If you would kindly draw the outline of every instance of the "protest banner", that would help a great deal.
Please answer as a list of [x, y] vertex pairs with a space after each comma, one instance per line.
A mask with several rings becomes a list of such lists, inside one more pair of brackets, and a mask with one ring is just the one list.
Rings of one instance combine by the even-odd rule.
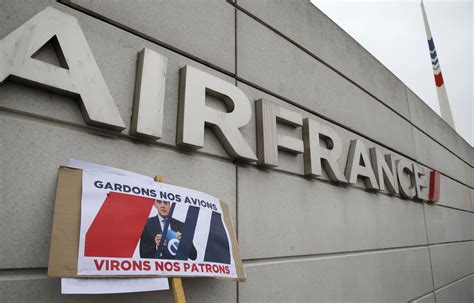
[[164, 277], [212, 277], [242, 281], [246, 280], [227, 204], [214, 197], [204, 193], [185, 188], [138, 178], [88, 170], [81, 170], [62, 167], [59, 174], [48, 275], [58, 277], [141, 277], [145, 276]]

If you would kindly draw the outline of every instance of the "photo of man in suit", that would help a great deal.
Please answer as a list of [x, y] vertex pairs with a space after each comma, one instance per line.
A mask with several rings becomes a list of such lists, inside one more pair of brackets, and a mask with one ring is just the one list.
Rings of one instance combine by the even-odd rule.
[[[155, 200], [154, 205], [158, 213], [157, 216], [148, 218], [141, 236], [140, 243], [140, 258], [174, 259], [176, 255], [177, 246], [182, 237], [183, 222], [177, 220], [170, 217], [171, 204], [169, 201]], [[188, 259], [195, 260], [197, 256], [197, 252], [193, 244], [188, 255]], [[164, 229], [167, 233], [162, 233]]]

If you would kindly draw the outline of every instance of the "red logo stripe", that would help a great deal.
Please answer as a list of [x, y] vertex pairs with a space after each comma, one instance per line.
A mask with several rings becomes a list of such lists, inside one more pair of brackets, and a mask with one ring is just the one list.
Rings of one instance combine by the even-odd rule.
[[433, 202], [434, 203], [439, 201], [440, 193], [440, 173], [437, 171], [433, 170], [430, 174], [430, 180], [429, 197], [429, 201]]
[[104, 257], [131, 258], [138, 243], [147, 219], [153, 206], [154, 199], [131, 195], [120, 193], [111, 192], [105, 200], [99, 211], [93, 221], [86, 234], [85, 245], [85, 256]]
[[439, 87], [443, 85], [444, 83], [444, 82], [441, 72], [439, 73], [434, 75], [436, 86]]

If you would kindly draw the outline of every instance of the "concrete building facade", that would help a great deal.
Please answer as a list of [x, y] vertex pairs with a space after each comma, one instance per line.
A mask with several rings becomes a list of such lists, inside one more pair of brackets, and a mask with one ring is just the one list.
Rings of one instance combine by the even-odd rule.
[[[112, 295], [60, 295], [60, 281], [46, 276], [58, 168], [72, 158], [120, 168], [151, 176], [164, 175], [166, 182], [206, 192], [229, 203], [247, 276], [247, 282], [239, 283], [210, 279], [183, 279], [188, 302], [474, 302], [474, 207], [473, 148], [466, 142], [406, 86], [355, 41], [308, 1], [226, 0], [172, 1], [97, 1], [75, 0], [57, 2], [52, 0], [10, 1], [0, 1], [0, 40], [49, 6], [76, 18], [126, 127], [122, 132], [86, 124], [77, 98], [29, 85], [11, 76], [0, 84], [0, 206], [0, 302], [129, 302], [172, 301], [171, 292], [158, 292]], [[190, 66], [235, 85], [249, 98], [252, 110], [251, 120], [239, 130], [255, 155], [259, 141], [255, 102], [261, 99], [335, 130], [341, 140], [343, 151], [337, 163], [344, 169], [352, 140], [359, 140], [368, 149], [374, 147], [386, 154], [415, 163], [427, 171], [434, 170], [440, 172], [440, 198], [435, 204], [367, 190], [361, 177], [353, 184], [337, 184], [325, 173], [315, 178], [305, 176], [305, 154], [278, 150], [278, 166], [272, 168], [233, 159], [211, 128], [206, 128], [204, 147], [196, 150], [177, 145], [180, 84], [180, 68]], [[138, 54], [146, 47], [167, 58], [162, 134], [159, 140], [140, 138], [130, 133], [136, 80]], [[276, 130], [285, 136], [303, 140], [302, 126], [289, 126], [279, 121]], [[206, 106], [225, 112], [229, 110], [219, 98], [206, 96]], [[54, 50], [46, 48], [36, 59], [58, 65]]]

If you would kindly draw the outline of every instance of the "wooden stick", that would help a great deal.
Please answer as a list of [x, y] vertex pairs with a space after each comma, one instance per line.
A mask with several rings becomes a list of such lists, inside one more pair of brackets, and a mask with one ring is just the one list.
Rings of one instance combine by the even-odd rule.
[[[185, 295], [183, 286], [181, 278], [169, 278], [170, 281], [173, 294], [174, 302], [179, 303], [186, 303]], [[155, 176], [154, 179], [155, 182], [159, 182], [162, 183], [165, 177], [161, 176]]]
[[173, 293], [174, 302], [179, 303], [185, 303], [186, 301], [184, 290], [181, 278], [170, 278], [171, 282], [171, 285]]

